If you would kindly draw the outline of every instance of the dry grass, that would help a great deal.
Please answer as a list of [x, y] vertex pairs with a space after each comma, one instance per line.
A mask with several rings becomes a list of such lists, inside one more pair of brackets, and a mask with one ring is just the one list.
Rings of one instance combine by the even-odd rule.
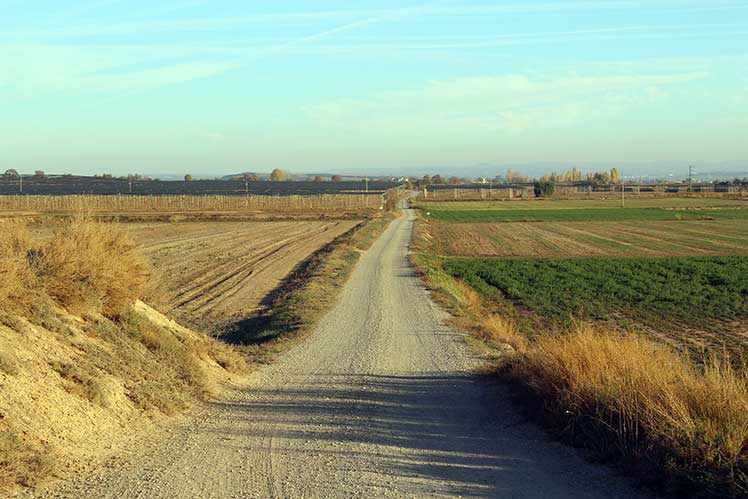
[[37, 483], [38, 479], [47, 475], [54, 469], [54, 461], [43, 446], [32, 446], [26, 443], [15, 433], [0, 431], [0, 488], [18, 484], [29, 487]]
[[0, 196], [0, 211], [9, 212], [59, 212], [76, 213], [82, 211], [114, 213], [149, 212], [176, 213], [174, 212], [271, 211], [275, 213], [292, 212], [310, 212], [343, 210], [379, 210], [381, 201], [380, 196], [363, 194], [324, 194], [320, 195], [302, 195], [270, 196], [266, 195], [234, 196], [207, 195], [203, 196], [189, 195], [144, 196], [78, 195], [52, 196], [35, 195], [19, 196]]
[[525, 352], [513, 358], [506, 369], [512, 379], [521, 383], [532, 401], [542, 408], [542, 414], [565, 434], [577, 442], [594, 448], [601, 457], [622, 461], [641, 475], [675, 487], [688, 487], [692, 495], [698, 489], [705, 494], [732, 497], [748, 494], [748, 385], [745, 374], [738, 373], [726, 362], [711, 357], [701, 371], [686, 359], [666, 347], [636, 335], [623, 336], [596, 331], [590, 327], [580, 326], [574, 331], [563, 335], [541, 337]]
[[667, 346], [634, 334], [623, 335], [594, 329], [589, 325], [575, 324], [570, 331], [557, 332], [539, 331], [530, 342], [518, 331], [513, 322], [496, 315], [491, 301], [444, 272], [441, 257], [432, 255], [433, 241], [426, 224], [416, 224], [413, 261], [436, 298], [455, 315], [454, 325], [490, 343], [505, 343], [514, 347], [501, 357], [498, 373], [516, 386], [533, 415], [556, 430], [563, 438], [576, 445], [593, 449], [597, 459], [618, 463], [647, 482], [682, 497], [748, 497], [748, 370], [737, 370], [724, 353], [695, 362]]
[[74, 219], [51, 238], [40, 243], [33, 253], [31, 265], [48, 295], [69, 310], [80, 313], [100, 312], [111, 317], [121, 313], [141, 296], [148, 279], [149, 267], [144, 257], [138, 252], [135, 244], [127, 233], [113, 225], [79, 217]]
[[28, 263], [28, 253], [32, 246], [31, 238], [24, 225], [12, 222], [0, 223], [0, 308], [27, 308], [33, 301], [31, 290], [35, 289], [34, 278]]
[[[514, 352], [525, 352], [529, 344], [526, 337], [521, 334], [513, 321], [491, 312], [489, 308], [484, 305], [481, 296], [471, 288], [456, 280], [454, 284], [458, 299], [455, 307], [451, 310], [455, 317], [452, 321], [453, 326], [460, 330], [468, 332], [494, 346], [509, 345]], [[439, 296], [443, 291], [435, 290], [437, 299], [442, 303], [449, 303], [448, 299]]]
[[56, 231], [52, 237], [41, 241], [33, 241], [24, 225], [3, 222], [0, 238], [0, 302], [5, 310], [28, 310], [30, 306], [37, 304], [42, 293], [70, 311], [82, 314], [102, 313], [111, 317], [118, 315], [142, 295], [149, 275], [149, 267], [146, 260], [138, 252], [135, 244], [127, 234], [114, 225], [94, 221], [90, 218], [76, 217]]
[[148, 279], [148, 267], [127, 234], [114, 226], [78, 217], [46, 239], [35, 242], [21, 225], [3, 223], [0, 233], [0, 437], [0, 488], [16, 485], [31, 486], [71, 460], [80, 459], [84, 462], [113, 447], [112, 441], [124, 441], [128, 433], [160, 415], [172, 415], [216, 394], [221, 384], [248, 370], [243, 358], [229, 346], [183, 328], [139, 301]]

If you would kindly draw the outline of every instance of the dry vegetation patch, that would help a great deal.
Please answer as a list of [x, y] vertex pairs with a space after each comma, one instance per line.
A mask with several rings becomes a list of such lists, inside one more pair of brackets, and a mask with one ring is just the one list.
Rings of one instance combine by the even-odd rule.
[[87, 212], [103, 214], [151, 213], [187, 213], [223, 212], [240, 213], [268, 211], [277, 214], [297, 212], [331, 213], [343, 211], [364, 212], [377, 212], [381, 205], [381, 197], [377, 195], [357, 194], [283, 195], [253, 195], [248, 196], [210, 195], [21, 195], [0, 195], [0, 212], [13, 213], [68, 213]]
[[149, 426], [153, 420], [176, 413], [215, 394], [222, 384], [237, 379], [247, 369], [242, 358], [229, 347], [174, 323], [139, 300], [149, 269], [128, 236], [109, 225], [78, 219], [45, 240], [33, 240], [20, 225], [3, 225], [0, 235], [0, 270], [3, 274], [0, 285], [0, 452], [0, 488], [16, 485], [31, 485], [48, 477], [74, 470], [122, 445], [130, 433]]
[[438, 254], [471, 257], [525, 258], [618, 257], [715, 255], [748, 254], [748, 220], [710, 220], [706, 221], [600, 222], [520, 222], [498, 223], [455, 223], [432, 221], [429, 225], [436, 244], [434, 249]]
[[711, 356], [700, 369], [668, 348], [636, 335], [621, 336], [581, 326], [566, 335], [540, 337], [526, 352], [511, 358], [502, 371], [520, 385], [528, 401], [538, 409], [536, 415], [553, 425], [565, 438], [594, 449], [599, 458], [621, 462], [648, 480], [667, 485], [672, 492], [719, 497], [736, 497], [748, 494], [748, 381], [745, 374], [734, 371], [729, 362]]
[[[641, 244], [632, 234], [637, 227], [646, 243], [630, 251], [672, 251], [673, 243], [691, 246], [703, 240], [702, 250], [709, 251], [726, 242], [730, 253], [746, 239], [743, 221], [684, 222], [686, 239], [678, 231], [679, 224], [663, 225], [659, 222], [627, 224], [623, 238], [613, 238], [611, 224], [542, 224], [490, 224], [471, 224], [472, 239], [463, 236], [468, 224], [417, 223], [412, 258], [436, 298], [457, 316], [453, 324], [489, 343], [510, 343], [497, 365], [497, 375], [516, 386], [531, 415], [549, 426], [564, 440], [593, 450], [594, 458], [616, 463], [648, 482], [679, 497], [748, 497], [748, 379], [742, 357], [746, 335], [727, 333], [727, 318], [744, 315], [745, 289], [744, 257], [730, 257], [666, 259], [658, 272], [658, 259], [618, 260], [606, 265], [605, 260], [492, 260], [450, 259], [433, 253], [449, 253], [458, 241], [479, 241], [477, 246], [490, 247], [491, 235], [503, 238], [492, 247], [526, 257], [547, 256], [550, 250], [566, 257], [577, 243], [602, 251], [607, 241], [615, 240], [619, 252]], [[643, 336], [628, 329], [624, 312], [646, 315], [660, 324], [677, 315], [678, 319], [663, 336]], [[712, 322], [713, 341], [702, 341], [700, 355], [688, 355], [666, 344], [691, 345], [699, 313]], [[606, 319], [593, 324], [571, 320], [580, 309]], [[594, 277], [597, 261], [610, 268], [610, 283]], [[530, 322], [530, 336], [522, 318], [539, 315], [546, 319]], [[518, 270], [510, 280], [501, 280], [502, 269]], [[547, 241], [552, 233], [568, 237], [571, 242]], [[705, 287], [690, 294], [686, 288], [691, 285]], [[676, 305], [691, 299], [701, 302], [696, 305]], [[630, 285], [622, 286], [617, 276]]]
[[381, 218], [362, 223], [343, 234], [302, 262], [284, 280], [272, 295], [267, 308], [260, 314], [235, 324], [225, 337], [227, 341], [243, 345], [243, 350], [256, 360], [266, 363], [278, 353], [284, 351], [311, 332], [323, 315], [334, 305], [340, 291], [345, 284], [361, 254], [371, 246], [392, 221], [394, 214], [389, 213]]

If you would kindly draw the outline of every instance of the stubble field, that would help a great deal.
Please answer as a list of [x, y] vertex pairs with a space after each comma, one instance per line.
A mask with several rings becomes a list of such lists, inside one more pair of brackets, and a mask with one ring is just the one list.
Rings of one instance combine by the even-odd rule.
[[663, 221], [583, 222], [446, 223], [434, 221], [429, 225], [438, 254], [467, 257], [527, 258], [619, 257], [742, 255], [748, 254], [748, 220], [714, 220], [710, 221], [684, 221], [676, 223]]
[[356, 221], [344, 221], [214, 222], [161, 223], [129, 224], [128, 229], [161, 275], [167, 303], [177, 318], [194, 328], [211, 333], [228, 323], [249, 317], [267, 305], [266, 298], [298, 264], [318, 250], [360, 223]]

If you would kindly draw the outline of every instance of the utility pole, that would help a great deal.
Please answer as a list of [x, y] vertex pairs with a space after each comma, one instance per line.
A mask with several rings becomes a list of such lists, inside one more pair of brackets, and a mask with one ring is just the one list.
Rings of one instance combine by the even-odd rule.
[[623, 176], [621, 174], [621, 208], [625, 207], [625, 180]]
[[23, 176], [21, 175], [19, 175], [19, 190], [22, 195], [23, 193]]
[[366, 176], [365, 179], [365, 192], [368, 193], [368, 176]]
[[249, 197], [248, 181], [249, 180], [245, 178], [244, 180], [245, 186], [245, 193], [246, 197]]
[[688, 192], [692, 192], [692, 186], [693, 176], [695, 168], [693, 165], [690, 165], [689, 168], [689, 177], [688, 181], [689, 183]]

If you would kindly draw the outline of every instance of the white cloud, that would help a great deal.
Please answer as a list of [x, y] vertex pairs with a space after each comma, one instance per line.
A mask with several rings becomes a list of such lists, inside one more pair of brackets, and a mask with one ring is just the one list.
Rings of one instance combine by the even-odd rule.
[[637, 103], [664, 97], [663, 87], [681, 84], [705, 78], [707, 72], [685, 72], [660, 75], [610, 75], [586, 76], [570, 73], [541, 78], [525, 75], [510, 75], [463, 78], [446, 81], [433, 81], [420, 88], [386, 92], [363, 99], [339, 99], [308, 106], [304, 110], [322, 126], [347, 128], [353, 126], [367, 129], [390, 128], [417, 130], [451, 129], [485, 131], [502, 130], [518, 132], [531, 128], [551, 128], [564, 126], [604, 115], [615, 115]]
[[146, 47], [116, 47], [106, 51], [77, 47], [54, 46], [34, 44], [19, 44], [15, 45], [0, 45], [0, 85], [13, 90], [17, 95], [37, 97], [49, 93], [71, 94], [92, 92], [133, 91], [158, 87], [217, 75], [238, 66], [235, 62], [225, 61], [208, 62], [196, 59], [188, 49], [172, 49], [155, 54]]

